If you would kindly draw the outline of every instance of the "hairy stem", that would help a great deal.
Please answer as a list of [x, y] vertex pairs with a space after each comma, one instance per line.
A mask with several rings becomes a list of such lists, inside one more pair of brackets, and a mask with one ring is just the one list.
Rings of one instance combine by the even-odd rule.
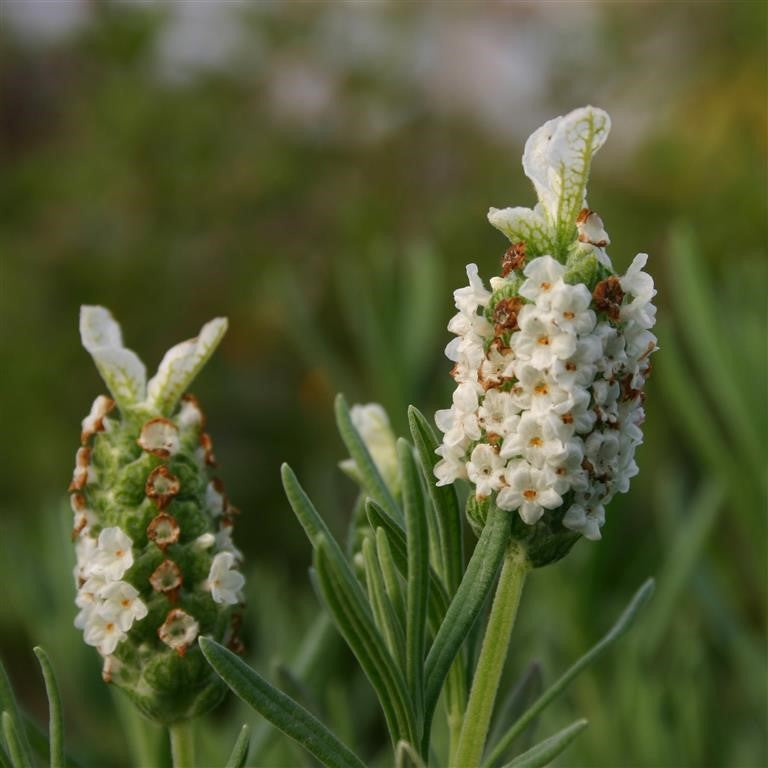
[[468, 701], [454, 764], [463, 768], [477, 768], [482, 758], [496, 696], [513, 629], [526, 574], [530, 566], [525, 552], [517, 542], [512, 542], [507, 551], [498, 583]]
[[196, 768], [195, 763], [195, 750], [194, 731], [191, 721], [187, 720], [169, 725], [169, 732], [171, 748], [173, 768]]

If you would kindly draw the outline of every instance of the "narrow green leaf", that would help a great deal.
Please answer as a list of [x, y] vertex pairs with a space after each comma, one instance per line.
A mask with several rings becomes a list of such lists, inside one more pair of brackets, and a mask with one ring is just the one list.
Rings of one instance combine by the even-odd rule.
[[244, 724], [241, 729], [225, 766], [225, 768], [242, 768], [245, 764], [248, 754], [250, 735], [250, 730], [248, 725]]
[[428, 655], [425, 668], [426, 680], [425, 703], [425, 733], [428, 732], [432, 714], [447, 674], [468, 633], [478, 616], [493, 585], [503, 559], [509, 539], [510, 525], [510, 514], [493, 506], [490, 511], [486, 523], [470, 560], [463, 578], [447, 610]]
[[406, 535], [401, 523], [393, 518], [374, 500], [368, 498], [365, 508], [369, 523], [372, 529], [382, 528], [386, 532], [395, 563], [403, 576], [407, 578], [407, 554]]
[[405, 659], [405, 642], [402, 625], [388, 596], [385, 583], [372, 539], [369, 534], [362, 542], [362, 552], [364, 563], [369, 600], [376, 624], [380, 631], [393, 658], [403, 667]]
[[32, 763], [28, 756], [24, 752], [21, 740], [21, 735], [14, 722], [14, 719], [7, 710], [2, 712], [2, 730], [5, 742], [13, 768], [32, 768]]
[[322, 712], [310, 690], [285, 664], [278, 663], [275, 667], [273, 676], [280, 688], [288, 695], [303, 706], [322, 715]]
[[[11, 684], [4, 667], [0, 661], [0, 711], [7, 712], [14, 730], [18, 739], [18, 748], [25, 761], [24, 765], [31, 765], [33, 761], [31, 749], [29, 744], [24, 726], [16, 701]], [[14, 759], [12, 752], [9, 756]]]
[[[283, 464], [282, 471], [283, 484], [290, 504], [316, 551], [315, 565], [319, 588], [335, 619], [339, 629], [358, 658], [382, 703], [393, 740], [402, 735], [409, 735], [413, 724], [412, 714], [408, 712], [405, 684], [396, 667], [375, 627], [368, 603], [360, 585], [336, 540], [300, 485], [291, 468]], [[322, 546], [322, 557], [317, 557]], [[319, 567], [320, 562], [326, 563], [323, 568]]]
[[377, 694], [387, 721], [394, 746], [401, 737], [413, 742], [415, 719], [404, 679], [376, 628], [366, 598], [358, 582], [349, 583], [344, 577], [324, 540], [320, 540], [315, 553], [315, 572], [322, 595], [336, 622], [338, 628], [356, 657]]
[[360, 472], [365, 489], [369, 495], [373, 499], [394, 519], [399, 521], [403, 519], [402, 512], [375, 464], [362, 438], [352, 422], [348, 405], [343, 395], [339, 394], [336, 399], [335, 404], [336, 419], [339, 432], [346, 447]]
[[50, 761], [51, 768], [63, 768], [64, 764], [63, 743], [63, 726], [60, 695], [56, 679], [48, 656], [42, 647], [37, 646], [33, 650], [38, 659], [44, 679], [49, 707], [49, 727]]
[[453, 484], [438, 487], [435, 482], [434, 468], [439, 459], [435, 451], [439, 444], [431, 427], [421, 412], [412, 405], [407, 411], [412, 438], [418, 454], [422, 471], [432, 503], [432, 511], [436, 520], [439, 537], [443, 579], [449, 594], [453, 594], [458, 586], [463, 572], [464, 563], [462, 518], [456, 491]]
[[317, 548], [317, 543], [321, 537], [325, 539], [329, 547], [334, 551], [334, 555], [345, 561], [343, 552], [323, 519], [317, 511], [289, 465], [283, 464], [281, 468], [281, 476], [286, 496], [297, 518], [304, 529], [313, 547]]
[[[387, 534], [393, 561], [403, 578], [407, 579], [408, 570], [407, 563], [407, 547], [405, 533], [400, 524], [390, 518], [382, 508], [373, 501], [369, 499], [366, 504], [366, 512], [371, 526], [374, 530], [379, 527], [383, 528]], [[435, 632], [445, 615], [448, 604], [448, 596], [437, 575], [434, 571], [430, 570], [430, 585], [428, 597], [429, 624]]]
[[[299, 647], [290, 664], [295, 677], [303, 681], [313, 681], [322, 687], [327, 679], [325, 672], [329, 653], [333, 653], [341, 640], [330, 615], [325, 611], [320, 611], [304, 636]], [[266, 753], [270, 746], [282, 734], [277, 729], [273, 728], [269, 722], [263, 719], [254, 725], [250, 741], [250, 753], [257, 760]]]
[[209, 638], [201, 637], [199, 643], [202, 652], [215, 671], [240, 698], [318, 759], [322, 764], [331, 768], [365, 768], [364, 763], [332, 734], [317, 718], [286, 695], [271, 685], [233, 653]]
[[405, 616], [405, 608], [399, 578], [386, 531], [381, 527], [376, 527], [375, 532], [376, 549], [377, 557], [381, 570], [387, 596], [400, 622], [404, 624]]
[[424, 660], [429, 582], [429, 556], [427, 524], [423, 492], [411, 445], [402, 438], [397, 441], [397, 452], [403, 490], [403, 503], [405, 512], [407, 560], [406, 605], [406, 677], [409, 689], [413, 697], [417, 718], [421, 721], [424, 692]]
[[588, 724], [587, 719], [581, 719], [573, 723], [556, 734], [541, 742], [505, 765], [504, 768], [541, 768], [547, 765], [565, 749]]
[[621, 636], [628, 630], [640, 609], [650, 597], [654, 589], [654, 579], [648, 579], [635, 594], [627, 607], [613, 626], [592, 648], [572, 665], [563, 675], [540, 696], [534, 703], [507, 731], [494, 748], [491, 754], [484, 763], [484, 768], [490, 768], [520, 733], [556, 698], [561, 694], [576, 675], [596, 659], [610, 644]]

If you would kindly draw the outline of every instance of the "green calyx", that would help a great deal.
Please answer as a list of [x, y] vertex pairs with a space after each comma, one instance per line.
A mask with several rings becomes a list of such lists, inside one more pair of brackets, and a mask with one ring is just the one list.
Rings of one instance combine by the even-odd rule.
[[[516, 512], [509, 512], [511, 524], [510, 533], [510, 541], [517, 542], [525, 552], [532, 567], [539, 568], [556, 562], [565, 557], [581, 535], [562, 526], [562, 519], [571, 502], [567, 495], [562, 506], [544, 515], [537, 523], [530, 525], [524, 522]], [[465, 510], [466, 517], [475, 534], [479, 536], [486, 524], [490, 510], [495, 506], [494, 498], [477, 499], [474, 495], [470, 495], [467, 500]]]
[[583, 284], [587, 286], [590, 292], [594, 291], [596, 285], [601, 281], [611, 276], [614, 273], [601, 263], [595, 254], [595, 250], [592, 246], [576, 241], [569, 247], [567, 257], [565, 261], [566, 271], [563, 277], [564, 282], [572, 285]]

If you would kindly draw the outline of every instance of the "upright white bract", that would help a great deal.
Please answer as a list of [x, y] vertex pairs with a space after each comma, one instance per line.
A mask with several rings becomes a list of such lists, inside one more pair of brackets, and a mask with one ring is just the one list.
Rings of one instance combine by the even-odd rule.
[[470, 284], [454, 292], [457, 313], [447, 326], [456, 336], [446, 349], [457, 385], [451, 408], [436, 413], [436, 424], [444, 434], [435, 473], [440, 485], [467, 478], [474, 486], [477, 501], [492, 499], [501, 508], [516, 513], [527, 526], [543, 525], [551, 536], [568, 529], [591, 539], [600, 539], [606, 505], [616, 493], [626, 492], [637, 469], [633, 455], [642, 438], [644, 388], [657, 338], [650, 332], [655, 320], [653, 279], [643, 271], [648, 256], [640, 253], [623, 276], [615, 274], [605, 248], [610, 241], [599, 216], [586, 207], [586, 183], [592, 156], [605, 140], [611, 123], [603, 111], [587, 107], [546, 123], [527, 142], [522, 165], [540, 197], [536, 208], [490, 209], [489, 220], [513, 242], [502, 260], [502, 275], [490, 279], [490, 291], [485, 288], [473, 263], [466, 268]]

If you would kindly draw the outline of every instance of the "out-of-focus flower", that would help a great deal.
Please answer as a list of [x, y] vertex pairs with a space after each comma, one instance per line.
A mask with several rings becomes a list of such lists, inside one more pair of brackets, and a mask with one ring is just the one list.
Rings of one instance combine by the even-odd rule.
[[[387, 414], [383, 407], [376, 402], [363, 405], [358, 404], [351, 406], [350, 413], [353, 424], [359, 433], [380, 473], [392, 493], [398, 495], [400, 488], [400, 479], [396, 449], [396, 439]], [[360, 472], [353, 459], [349, 458], [340, 462], [340, 468], [357, 482], [361, 482]]]
[[[221, 683], [193, 643], [200, 632], [236, 644], [237, 609], [245, 579], [236, 569], [232, 539], [233, 513], [220, 480], [211, 477], [212, 447], [198, 402], [184, 392], [213, 351], [226, 330], [226, 319], [215, 319], [204, 326], [199, 336], [167, 351], [155, 376], [147, 382], [145, 367], [136, 354], [123, 346], [121, 329], [105, 308], [86, 306], [81, 308], [80, 327], [83, 344], [92, 356], [113, 397], [98, 396], [83, 423], [72, 484], [73, 535], [77, 559], [75, 571], [77, 616], [74, 625], [83, 630], [84, 640], [104, 657], [104, 679], [123, 688], [145, 714], [161, 723], [184, 719], [209, 710], [224, 694]], [[209, 589], [205, 580], [212, 573], [216, 587]]]

